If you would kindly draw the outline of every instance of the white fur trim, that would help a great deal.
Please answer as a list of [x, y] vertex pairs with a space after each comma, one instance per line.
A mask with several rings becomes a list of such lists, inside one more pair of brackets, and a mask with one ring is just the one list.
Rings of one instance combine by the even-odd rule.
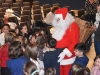
[[63, 59], [60, 63], [60, 65], [66, 65], [73, 64], [76, 58], [76, 57], [76, 56], [69, 59]]
[[[58, 41], [61, 40], [66, 32], [66, 31], [69, 27], [70, 24], [75, 21], [74, 17], [69, 13], [67, 13], [67, 17], [66, 15], [65, 20], [63, 20], [62, 14], [55, 14], [54, 21], [53, 19], [52, 25], [53, 25], [55, 29], [54, 28], [54, 32], [52, 36], [54, 38]], [[59, 18], [59, 22], [58, 20]]]
[[70, 49], [69, 51], [66, 47], [63, 51], [65, 54], [66, 55], [69, 57], [73, 56], [72, 55], [72, 53], [70, 51]]

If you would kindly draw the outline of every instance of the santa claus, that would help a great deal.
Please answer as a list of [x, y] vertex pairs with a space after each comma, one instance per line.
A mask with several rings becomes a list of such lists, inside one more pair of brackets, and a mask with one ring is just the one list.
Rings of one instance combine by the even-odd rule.
[[77, 24], [76, 24], [73, 16], [69, 13], [68, 14], [68, 9], [66, 8], [58, 8], [60, 9], [56, 10], [54, 19], [52, 23], [52, 24], [54, 27], [54, 31], [52, 35], [52, 37], [56, 39], [57, 41], [56, 49], [57, 48], [66, 48], [63, 50], [64, 51], [60, 53], [58, 62], [60, 62], [60, 75], [68, 75], [68, 74], [70, 70], [71, 66], [73, 63], [76, 57], [75, 56], [74, 51], [74, 47], [79, 41], [79, 28]]

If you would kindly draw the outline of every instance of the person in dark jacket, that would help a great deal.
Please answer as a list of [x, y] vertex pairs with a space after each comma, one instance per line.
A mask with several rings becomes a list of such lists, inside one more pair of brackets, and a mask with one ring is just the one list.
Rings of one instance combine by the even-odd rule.
[[100, 15], [99, 17], [100, 13], [100, 4], [98, 4], [97, 9], [96, 18], [95, 16], [96, 20], [94, 24], [94, 31], [95, 29], [94, 33], [95, 37], [94, 35], [94, 44], [96, 55], [96, 56], [100, 55]]
[[[75, 48], [75, 52], [76, 58], [72, 66], [75, 64], [78, 64], [85, 68], [87, 65], [89, 60], [85, 53], [86, 51], [86, 47], [84, 43], [79, 43], [77, 44], [76, 44]], [[69, 73], [69, 75], [72, 75], [72, 67]]]
[[60, 65], [61, 64], [57, 62], [59, 58], [58, 57], [60, 53], [60, 50], [55, 48], [56, 44], [56, 40], [52, 38], [51, 38], [48, 40], [49, 52], [46, 52], [44, 55], [44, 59], [43, 59], [45, 72], [48, 68], [52, 67], [56, 69], [56, 75], [60, 75], [60, 69], [59, 71]]

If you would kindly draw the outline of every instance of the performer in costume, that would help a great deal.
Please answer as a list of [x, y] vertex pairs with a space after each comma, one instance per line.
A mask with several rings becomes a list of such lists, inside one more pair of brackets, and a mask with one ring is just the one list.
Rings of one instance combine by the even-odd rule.
[[54, 27], [54, 31], [52, 35], [52, 37], [56, 39], [57, 41], [56, 49], [57, 48], [66, 48], [62, 51], [64, 52], [61, 52], [59, 56], [58, 55], [59, 58], [58, 63], [59, 61], [61, 66], [60, 67], [60, 75], [68, 75], [68, 74], [70, 70], [71, 66], [73, 63], [76, 57], [75, 56], [74, 51], [74, 47], [79, 41], [79, 28], [77, 24], [76, 24], [73, 16], [69, 13], [68, 14], [68, 9], [66, 8], [58, 8], [60, 9], [56, 10], [54, 19], [52, 24]]

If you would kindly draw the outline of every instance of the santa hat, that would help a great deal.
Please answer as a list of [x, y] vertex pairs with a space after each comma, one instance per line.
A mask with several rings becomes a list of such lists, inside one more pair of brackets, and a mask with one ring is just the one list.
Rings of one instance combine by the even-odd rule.
[[55, 14], [62, 14], [63, 20], [64, 20], [68, 12], [68, 9], [66, 8], [60, 8], [56, 10]]

